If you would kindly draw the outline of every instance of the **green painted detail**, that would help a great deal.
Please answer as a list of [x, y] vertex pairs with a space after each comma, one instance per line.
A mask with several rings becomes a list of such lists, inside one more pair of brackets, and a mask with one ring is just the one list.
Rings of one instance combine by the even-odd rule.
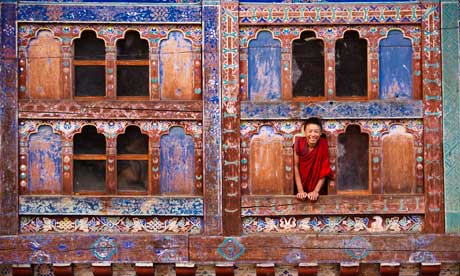
[[422, 156], [418, 156], [417, 158], [417, 162], [422, 162], [423, 161], [423, 157]]
[[372, 161], [374, 162], [372, 163], [379, 163], [380, 159], [379, 157], [373, 157]]
[[109, 74], [113, 74], [113, 69], [109, 68], [108, 70], [107, 68], [107, 73]]
[[416, 70], [415, 72], [414, 70], [414, 73], [416, 76], [420, 76], [421, 75], [421, 71], [420, 70]]
[[243, 165], [247, 164], [247, 159], [243, 158], [241, 161], [241, 162]]
[[63, 64], [64, 67], [69, 67], [70, 64], [69, 61], [64, 61]]
[[26, 90], [25, 86], [20, 86], [20, 92], [25, 92]]
[[327, 89], [328, 95], [333, 95], [333, 90], [332, 89], [328, 89], [328, 91]]
[[154, 84], [158, 83], [158, 79], [157, 78], [153, 78], [152, 77], [151, 82]]
[[201, 88], [196, 88], [194, 91], [195, 94], [201, 94]]
[[24, 173], [20, 173], [20, 178], [22, 179], [26, 179], [27, 176], [26, 173], [22, 172]]

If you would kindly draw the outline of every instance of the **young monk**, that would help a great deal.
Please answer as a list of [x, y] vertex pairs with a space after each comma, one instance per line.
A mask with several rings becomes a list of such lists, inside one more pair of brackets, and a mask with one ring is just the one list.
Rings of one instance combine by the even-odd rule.
[[295, 175], [295, 181], [298, 193], [297, 194], [297, 199], [304, 200], [307, 198], [314, 201], [318, 199], [319, 193], [325, 182], [326, 178], [333, 180], [334, 176], [333, 172], [330, 166], [329, 158], [328, 145], [326, 137], [322, 132], [322, 126], [321, 121], [317, 118], [310, 118], [305, 121], [303, 126], [304, 136], [299, 136], [295, 137], [294, 152], [294, 159], [295, 167], [294, 171]]

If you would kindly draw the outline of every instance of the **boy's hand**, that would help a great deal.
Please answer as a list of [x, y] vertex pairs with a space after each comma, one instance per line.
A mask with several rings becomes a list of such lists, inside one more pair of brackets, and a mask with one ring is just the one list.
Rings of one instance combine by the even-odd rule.
[[299, 192], [298, 194], [297, 192], [297, 196], [296, 194], [297, 199], [301, 200], [305, 200], [307, 198], [308, 194], [305, 192]]
[[319, 193], [315, 191], [313, 191], [309, 193], [308, 192], [307, 196], [309, 200], [316, 201], [319, 197]]

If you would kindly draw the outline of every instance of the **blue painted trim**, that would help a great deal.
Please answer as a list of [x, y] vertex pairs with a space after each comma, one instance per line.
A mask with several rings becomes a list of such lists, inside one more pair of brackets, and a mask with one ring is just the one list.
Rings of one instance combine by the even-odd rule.
[[201, 6], [188, 4], [186, 5], [145, 5], [127, 6], [119, 5], [115, 6], [111, 5], [58, 5], [30, 4], [20, 4], [18, 7], [18, 21], [37, 21], [44, 22], [48, 21], [73, 22], [85, 22], [89, 21], [106, 22], [126, 22], [141, 23], [145, 22], [166, 23], [201, 23]]
[[81, 215], [128, 216], [132, 215], [139, 216], [203, 216], [203, 201], [202, 197], [116, 197], [112, 198], [96, 197], [66, 196], [20, 196], [19, 201], [19, 215]]
[[406, 119], [413, 118], [423, 118], [423, 102], [420, 100], [406, 100], [402, 101], [380, 101], [358, 102], [334, 102], [304, 103], [267, 103], [245, 102], [241, 103], [241, 120], [262, 119], [301, 119], [316, 116], [326, 119], [391, 119], [402, 118]]

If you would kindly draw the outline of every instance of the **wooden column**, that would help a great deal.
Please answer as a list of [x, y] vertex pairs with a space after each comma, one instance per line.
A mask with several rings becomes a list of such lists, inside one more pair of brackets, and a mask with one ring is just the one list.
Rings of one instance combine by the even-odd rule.
[[92, 271], [94, 275], [95, 276], [111, 276], [112, 274], [112, 267], [111, 263], [107, 262], [103, 262], [101, 263], [93, 263], [92, 266]]
[[270, 263], [271, 264], [257, 264], [256, 269], [256, 275], [259, 276], [275, 276], [275, 265]]
[[300, 263], [298, 267], [298, 275], [301, 276], [316, 276], [318, 272], [318, 264], [316, 263]]
[[155, 268], [153, 264], [154, 263], [136, 263], [135, 266], [136, 276], [154, 276], [155, 274]]
[[216, 264], [215, 271], [216, 276], [234, 276], [234, 265], [230, 263], [228, 264]]
[[399, 263], [384, 263], [380, 264], [380, 272], [381, 276], [397, 276], [399, 275], [400, 265]]
[[441, 267], [440, 263], [422, 263], [421, 266], [420, 272], [420, 276], [439, 276], [440, 274]]
[[355, 276], [359, 275], [360, 271], [360, 268], [359, 263], [341, 263], [340, 266], [340, 276]]
[[0, 32], [0, 67], [2, 68], [0, 72], [0, 100], [2, 108], [0, 114], [0, 212], [2, 215], [0, 222], [0, 235], [16, 235], [18, 231], [18, 163], [17, 159], [18, 153], [18, 131], [17, 108], [17, 72], [16, 45], [17, 41], [16, 36], [17, 5], [15, 0], [15, 2], [0, 3], [0, 29], [5, 31]]
[[204, 231], [206, 235], [218, 235], [222, 234], [222, 207], [220, 199], [220, 194], [222, 193], [221, 148], [222, 145], [220, 137], [222, 122], [222, 114], [220, 110], [221, 99], [221, 95], [220, 91], [221, 87], [219, 72], [220, 72], [220, 55], [219, 50], [220, 36], [219, 29], [220, 7], [219, 3], [211, 0], [204, 0], [202, 5], [203, 37], [203, 103], [203, 150], [204, 154], [203, 159], [204, 174], [203, 179], [205, 180], [204, 195], [204, 223], [205, 227]]
[[68, 263], [64, 263], [60, 264], [53, 264], [53, 268], [54, 276], [73, 276], [73, 269], [72, 264]]
[[222, 51], [221, 55], [222, 63], [222, 112], [223, 116], [222, 121], [222, 142], [226, 147], [222, 152], [222, 172], [223, 176], [222, 183], [222, 209], [223, 233], [227, 236], [238, 236], [241, 232], [241, 204], [240, 159], [240, 113], [239, 90], [239, 44], [238, 1], [230, 1], [222, 4], [221, 29], [223, 33], [221, 39]]
[[30, 264], [20, 264], [18, 265], [13, 265], [12, 268], [12, 275], [15, 276], [32, 276], [33, 274], [33, 270]]

